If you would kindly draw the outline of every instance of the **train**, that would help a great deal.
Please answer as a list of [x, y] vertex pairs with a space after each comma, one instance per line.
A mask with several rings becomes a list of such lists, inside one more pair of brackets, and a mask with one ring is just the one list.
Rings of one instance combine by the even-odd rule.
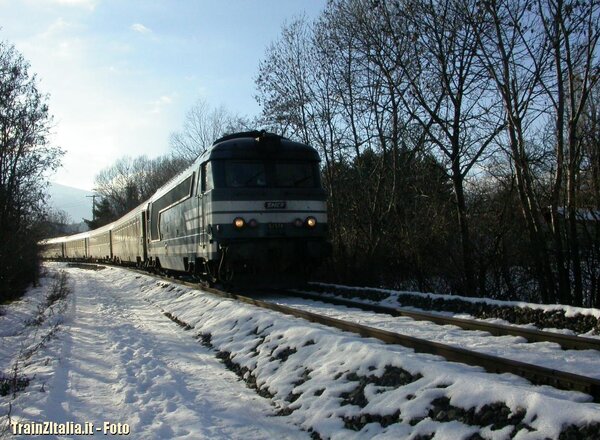
[[156, 271], [186, 274], [212, 283], [261, 285], [303, 282], [332, 253], [328, 237], [326, 194], [320, 179], [320, 157], [313, 147], [263, 130], [235, 133], [218, 139], [186, 169], [160, 188], [146, 201], [116, 221], [94, 230], [69, 236], [47, 239], [40, 242], [43, 259], [77, 260], [118, 263]]

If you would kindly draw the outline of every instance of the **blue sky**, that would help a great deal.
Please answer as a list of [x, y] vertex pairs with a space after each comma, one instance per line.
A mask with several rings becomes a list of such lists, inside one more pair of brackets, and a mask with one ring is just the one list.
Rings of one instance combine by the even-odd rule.
[[254, 99], [254, 79], [268, 44], [277, 39], [283, 23], [305, 13], [310, 18], [316, 17], [325, 6], [326, 0], [196, 1], [188, 0], [154, 1], [132, 0], [0, 0], [0, 39], [12, 43], [31, 64], [31, 72], [37, 73], [39, 90], [49, 94], [50, 111], [54, 116], [53, 141], [66, 151], [62, 168], [50, 179], [62, 184], [88, 190], [92, 188], [94, 175], [119, 157], [146, 154], [151, 157], [167, 153], [169, 133], [180, 129], [186, 112], [196, 100], [203, 99], [214, 107], [222, 105], [235, 114], [253, 116], [261, 111]]

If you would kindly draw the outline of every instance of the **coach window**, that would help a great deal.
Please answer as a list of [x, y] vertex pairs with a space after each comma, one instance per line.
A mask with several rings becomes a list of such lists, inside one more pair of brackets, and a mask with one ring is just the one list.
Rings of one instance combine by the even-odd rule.
[[211, 162], [206, 162], [203, 166], [203, 177], [202, 190], [203, 192], [207, 192], [213, 189], [214, 188], [212, 168]]

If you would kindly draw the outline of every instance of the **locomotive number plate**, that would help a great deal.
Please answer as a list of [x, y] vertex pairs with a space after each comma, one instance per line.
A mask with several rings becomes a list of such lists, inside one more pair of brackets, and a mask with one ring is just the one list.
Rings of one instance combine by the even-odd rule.
[[282, 209], [286, 208], [286, 201], [266, 201], [264, 207], [265, 205], [265, 209]]
[[282, 223], [268, 223], [268, 229], [271, 231], [282, 231], [284, 228], [284, 224]]

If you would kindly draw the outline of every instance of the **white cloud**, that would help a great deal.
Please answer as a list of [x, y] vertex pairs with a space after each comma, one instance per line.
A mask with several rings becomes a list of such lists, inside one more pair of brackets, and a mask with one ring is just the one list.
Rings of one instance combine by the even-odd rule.
[[43, 34], [46, 38], [54, 35], [59, 34], [69, 29], [69, 28], [73, 28], [73, 25], [65, 20], [61, 16], [55, 20], [55, 21], [51, 23], [47, 29]]
[[131, 31], [132, 30], [143, 34], [151, 33], [152, 31], [148, 28], [142, 24], [138, 23], [135, 23], [130, 26]]
[[173, 95], [163, 95], [152, 103], [152, 108], [149, 113], [156, 114], [157, 114], [161, 112], [163, 108], [169, 105], [173, 102]]

